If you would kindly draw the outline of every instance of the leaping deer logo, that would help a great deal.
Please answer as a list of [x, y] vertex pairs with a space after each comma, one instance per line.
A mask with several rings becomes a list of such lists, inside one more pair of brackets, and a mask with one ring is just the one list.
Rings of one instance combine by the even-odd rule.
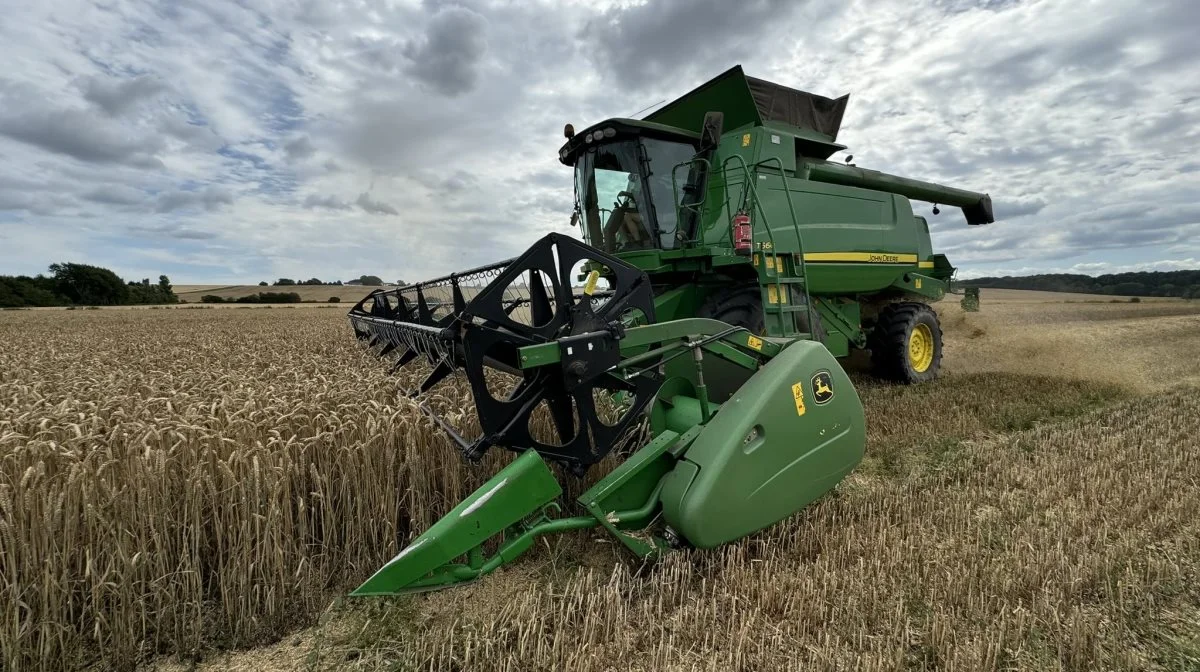
[[829, 401], [834, 396], [831, 377], [828, 372], [820, 372], [813, 376], [812, 381], [812, 386], [814, 399], [817, 404], [823, 404]]

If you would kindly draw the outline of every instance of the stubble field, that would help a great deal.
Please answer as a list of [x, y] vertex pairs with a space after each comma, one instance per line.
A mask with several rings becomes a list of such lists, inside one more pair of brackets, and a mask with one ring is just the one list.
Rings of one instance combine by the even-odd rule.
[[[984, 313], [966, 314], [948, 302], [940, 308], [947, 337], [943, 379], [915, 389], [884, 385], [854, 374], [868, 414], [868, 456], [862, 468], [824, 500], [775, 527], [717, 552], [680, 552], [651, 567], [638, 567], [600, 536], [581, 532], [549, 540], [517, 565], [469, 587], [416, 597], [352, 602], [338, 597], [396, 553], [397, 544], [436, 520], [508, 458], [496, 450], [480, 467], [468, 467], [412, 402], [396, 398], [399, 381], [352, 339], [342, 311], [329, 309], [24, 311], [0, 315], [0, 669], [443, 669], [482, 670], [1069, 669], [1179, 670], [1200, 668], [1200, 304], [1180, 302], [1080, 303], [991, 296], [984, 291]], [[437, 403], [446, 409], [468, 407], [465, 393], [451, 386]]]

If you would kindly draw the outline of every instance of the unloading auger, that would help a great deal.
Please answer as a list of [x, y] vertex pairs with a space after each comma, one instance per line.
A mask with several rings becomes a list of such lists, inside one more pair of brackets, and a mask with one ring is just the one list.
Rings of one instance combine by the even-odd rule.
[[[848, 97], [827, 98], [746, 76], [739, 65], [641, 119], [609, 119], [577, 132], [568, 124], [558, 158], [575, 171], [575, 216], [583, 241], [552, 233], [514, 259], [406, 287], [374, 291], [349, 312], [354, 332], [399, 366], [426, 361], [431, 372], [412, 394], [420, 398], [457, 371], [472, 389], [479, 429], [458, 427], [427, 402], [421, 405], [469, 459], [477, 460], [493, 445], [519, 452], [518, 457], [362, 584], [355, 595], [382, 595], [449, 586], [486, 575], [529, 549], [539, 535], [602, 527], [643, 558], [683, 545], [707, 549], [738, 539], [788, 517], [837, 485], [862, 459], [866, 424], [858, 395], [835, 358], [868, 349], [877, 376], [909, 385], [936, 379], [942, 356], [942, 331], [930, 303], [943, 299], [956, 270], [944, 255], [933, 253], [927, 220], [914, 214], [910, 199], [959, 208], [971, 226], [994, 221], [990, 195], [869, 170], [828, 158], [847, 148], [835, 141]], [[561, 501], [563, 490], [548, 463], [580, 476], [615, 449], [644, 436], [650, 437], [572, 504]]]

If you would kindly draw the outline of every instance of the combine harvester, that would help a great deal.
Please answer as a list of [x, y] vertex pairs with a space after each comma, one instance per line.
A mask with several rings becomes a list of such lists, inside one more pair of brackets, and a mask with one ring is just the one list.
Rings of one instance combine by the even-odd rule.
[[[558, 160], [575, 170], [576, 212], [585, 243], [560, 234], [548, 234], [517, 258], [405, 287], [374, 292], [349, 311], [355, 334], [401, 365], [426, 360], [432, 371], [412, 394], [419, 397], [461, 369], [474, 395], [481, 435], [472, 439], [422, 404], [471, 461], [498, 445], [521, 455], [360, 585], [354, 595], [388, 595], [450, 586], [478, 578], [519, 557], [539, 536], [602, 526], [640, 558], [685, 545], [706, 549], [729, 543], [786, 518], [833, 488], [861, 461], [866, 423], [860, 399], [836, 358], [868, 348], [879, 376], [907, 384], [936, 378], [941, 358], [941, 329], [929, 303], [944, 297], [954, 269], [943, 255], [933, 254], [926, 220], [913, 214], [909, 199], [961, 208], [969, 225], [993, 222], [990, 196], [828, 161], [844, 147], [835, 141], [848, 97], [829, 99], [746, 76], [739, 65], [640, 120], [610, 119], [576, 133], [568, 125]], [[650, 438], [578, 499], [579, 515], [560, 514], [561, 487], [547, 461], [581, 476], [629, 436]]]

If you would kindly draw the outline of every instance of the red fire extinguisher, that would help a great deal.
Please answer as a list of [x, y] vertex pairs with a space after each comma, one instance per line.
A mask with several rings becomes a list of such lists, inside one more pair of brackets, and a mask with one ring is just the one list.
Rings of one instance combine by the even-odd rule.
[[752, 246], [752, 228], [750, 214], [744, 211], [740, 211], [732, 217], [733, 233], [733, 240], [735, 253], [741, 255], [750, 255]]

